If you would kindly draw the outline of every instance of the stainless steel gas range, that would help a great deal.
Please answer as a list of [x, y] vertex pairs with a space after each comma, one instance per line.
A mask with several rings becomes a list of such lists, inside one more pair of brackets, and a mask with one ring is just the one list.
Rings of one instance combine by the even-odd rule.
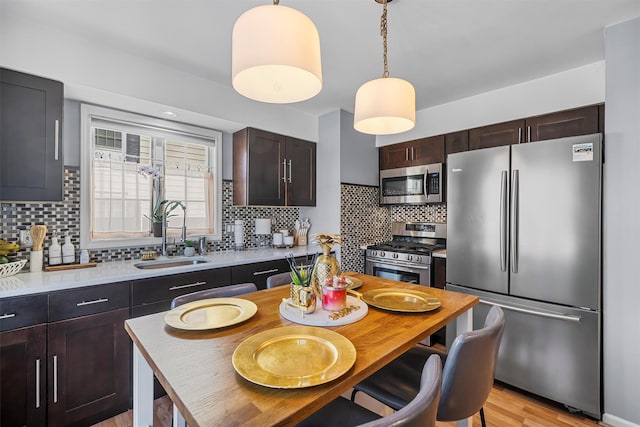
[[432, 260], [432, 252], [441, 249], [445, 249], [446, 237], [446, 224], [439, 223], [396, 222], [392, 224], [392, 241], [366, 247], [366, 274], [427, 286], [431, 286], [432, 280], [431, 266]]

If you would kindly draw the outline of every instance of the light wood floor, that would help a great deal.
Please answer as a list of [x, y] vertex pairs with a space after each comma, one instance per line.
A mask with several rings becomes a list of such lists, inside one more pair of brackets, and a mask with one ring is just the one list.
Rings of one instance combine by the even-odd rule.
[[[606, 426], [606, 424], [597, 422], [581, 414], [571, 414], [562, 407], [550, 402], [541, 400], [498, 383], [496, 383], [484, 408], [487, 427], [504, 427], [513, 426], [546, 427], [558, 426], [565, 427], [575, 427]], [[166, 396], [155, 401], [154, 422], [154, 427], [171, 427], [172, 409], [171, 401]], [[97, 427], [132, 427], [132, 410], [95, 425]], [[438, 422], [437, 427], [453, 427], [456, 423], [448, 423]], [[473, 426], [480, 426], [480, 418], [477, 414], [473, 421]]]

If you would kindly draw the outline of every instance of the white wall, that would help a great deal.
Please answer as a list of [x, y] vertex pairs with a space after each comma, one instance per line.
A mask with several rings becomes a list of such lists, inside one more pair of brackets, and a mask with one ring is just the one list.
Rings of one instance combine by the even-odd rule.
[[[340, 109], [321, 116], [318, 121], [319, 132], [316, 157], [317, 161], [316, 186], [316, 207], [300, 208], [300, 216], [304, 218], [308, 217], [311, 223], [310, 234], [321, 233], [340, 234], [340, 146], [341, 142], [340, 133]], [[335, 246], [336, 251], [339, 258], [339, 247]]]
[[605, 117], [605, 147], [603, 215], [604, 226], [603, 239], [604, 403], [604, 421], [615, 426], [640, 425], [640, 318], [638, 314], [638, 303], [640, 299], [640, 275], [638, 265], [640, 258], [640, 44], [640, 18], [605, 28], [606, 90]]
[[605, 69], [604, 60], [592, 64], [511, 86], [418, 111], [416, 115], [416, 127], [410, 131], [398, 135], [378, 136], [376, 142], [378, 146], [461, 130], [568, 109], [605, 102]]
[[361, 133], [357, 131], [353, 128], [354, 117], [352, 113], [340, 109], [340, 171], [342, 183], [378, 186], [378, 151], [375, 144], [375, 136]]
[[0, 38], [2, 45], [0, 52], [0, 66], [62, 81], [65, 85], [65, 98], [74, 99], [155, 116], [167, 110], [177, 111], [178, 116], [176, 120], [229, 132], [251, 126], [317, 142], [317, 119], [288, 106], [258, 103], [238, 95], [230, 86], [219, 85], [207, 80], [100, 44], [95, 40], [85, 40], [55, 28], [5, 14], [0, 14]]

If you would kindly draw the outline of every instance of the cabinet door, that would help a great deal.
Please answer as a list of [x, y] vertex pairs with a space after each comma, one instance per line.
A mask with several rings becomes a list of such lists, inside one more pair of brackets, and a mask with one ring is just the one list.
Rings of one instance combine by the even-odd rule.
[[234, 205], [242, 205], [283, 206], [285, 202], [285, 188], [284, 175], [287, 165], [285, 164], [286, 142], [284, 136], [252, 128], [248, 128], [234, 133], [234, 148], [233, 155], [234, 169], [233, 173], [234, 181]]
[[391, 169], [411, 166], [413, 159], [411, 150], [412, 146], [412, 142], [403, 142], [405, 143], [394, 144], [381, 147], [379, 153], [380, 158], [379, 159], [380, 169]]
[[31, 201], [60, 201], [63, 197], [63, 161], [62, 138], [63, 86], [60, 82], [5, 69], [0, 69], [0, 196], [0, 200]]
[[48, 324], [48, 426], [61, 426], [71, 424], [90, 424], [128, 410], [131, 351], [131, 343], [124, 329], [124, 323], [128, 316], [129, 309], [121, 309]]
[[469, 149], [472, 150], [500, 146], [516, 144], [520, 143], [523, 139], [522, 138], [525, 124], [524, 120], [516, 120], [482, 127], [469, 130]]
[[451, 133], [445, 135], [445, 152], [447, 155], [450, 154], [469, 150], [469, 131], [465, 130]]
[[316, 144], [311, 142], [300, 140], [295, 138], [287, 137], [286, 142], [286, 159], [287, 165], [286, 178], [287, 176], [286, 203], [287, 206], [316, 206]]
[[595, 105], [587, 107], [564, 111], [526, 119], [527, 129], [527, 141], [536, 141], [597, 133], [599, 132], [599, 119], [598, 106]]
[[423, 165], [437, 163], [444, 163], [445, 159], [445, 139], [444, 135], [437, 135], [439, 136], [434, 136], [412, 141], [411, 154], [412, 162], [412, 166]]
[[45, 425], [46, 409], [46, 400], [45, 396], [46, 386], [46, 325], [41, 325], [0, 333], [0, 426], [40, 426]]

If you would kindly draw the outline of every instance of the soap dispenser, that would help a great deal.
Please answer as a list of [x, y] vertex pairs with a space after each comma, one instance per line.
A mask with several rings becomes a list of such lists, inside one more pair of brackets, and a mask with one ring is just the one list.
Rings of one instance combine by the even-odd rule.
[[75, 262], [75, 250], [74, 246], [71, 242], [69, 234], [65, 238], [65, 242], [62, 246], [62, 262], [66, 264], [70, 264]]
[[49, 245], [48, 252], [49, 259], [48, 263], [50, 266], [62, 264], [62, 256], [61, 247], [58, 241], [58, 238], [55, 231], [51, 239], [51, 244]]

